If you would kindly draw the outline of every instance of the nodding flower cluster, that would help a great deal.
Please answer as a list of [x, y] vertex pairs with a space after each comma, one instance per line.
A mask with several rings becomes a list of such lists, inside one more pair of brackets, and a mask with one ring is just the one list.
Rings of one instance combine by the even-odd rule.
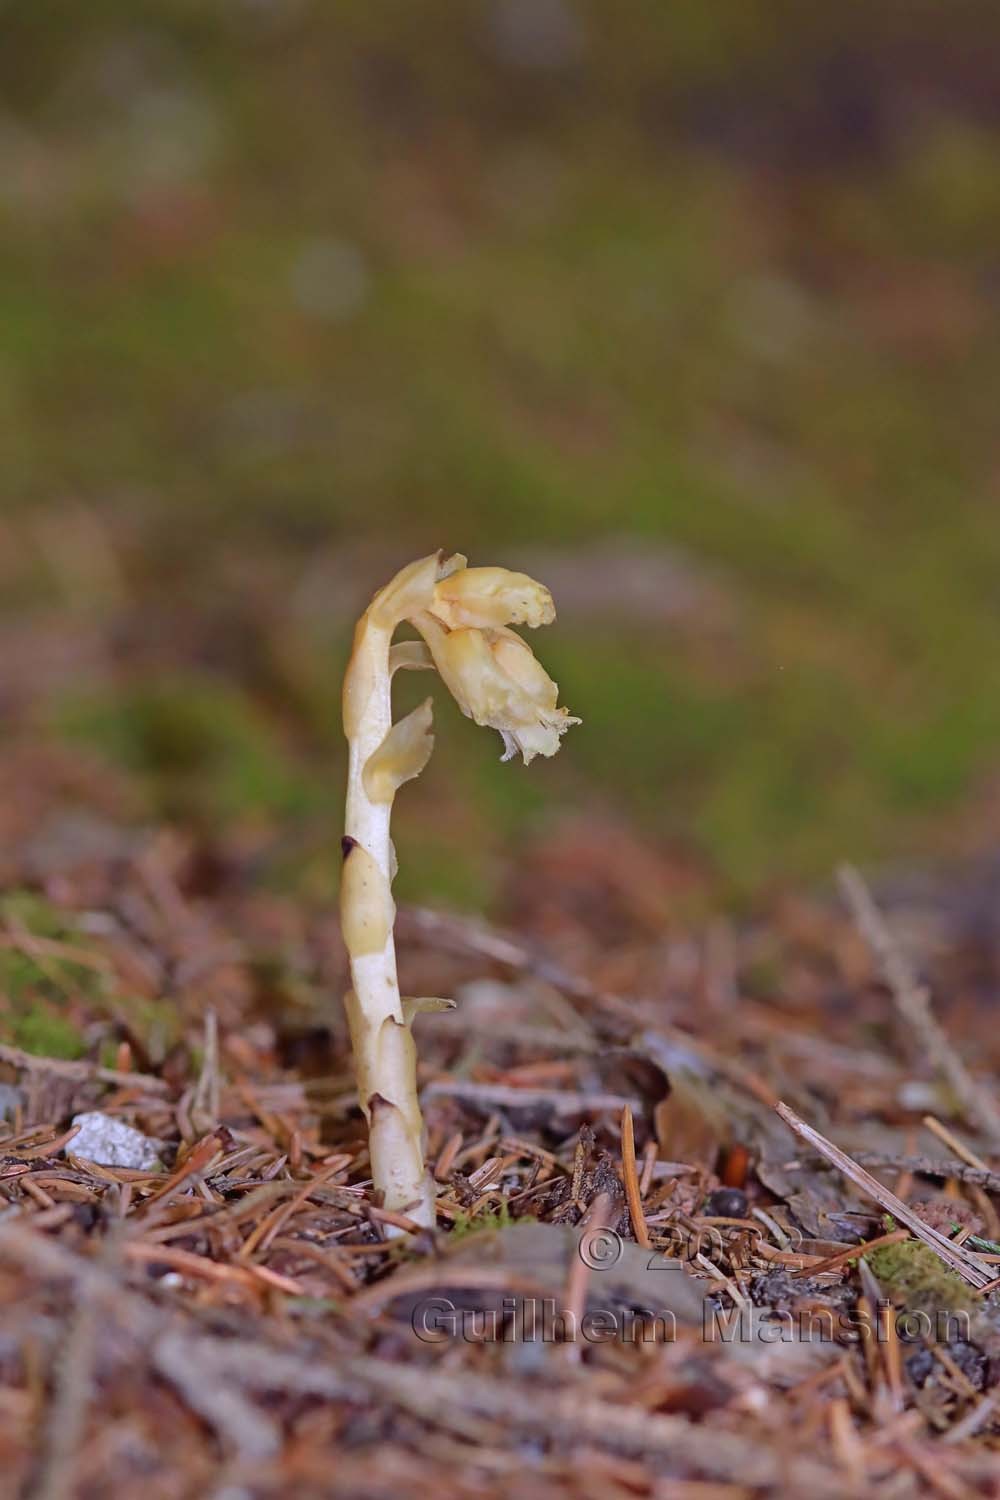
[[[433, 748], [431, 699], [394, 724], [391, 715], [391, 679], [397, 669], [436, 669], [465, 715], [501, 733], [505, 761], [520, 753], [525, 761], [557, 753], [563, 732], [579, 721], [558, 705], [558, 690], [513, 626], [550, 624], [556, 616], [549, 590], [528, 576], [494, 567], [469, 568], [464, 557], [433, 554], [402, 569], [374, 598], [357, 625], [343, 692], [343, 716], [349, 751], [341, 909], [342, 928], [350, 961], [352, 986], [345, 999], [361, 1105], [369, 1125], [372, 1177], [384, 1206], [426, 1226], [434, 1223], [433, 1189], [423, 1161], [423, 1125], [416, 1088], [416, 1054], [410, 1026], [417, 1011], [449, 1008], [450, 1000], [401, 998], [398, 987], [393, 932], [395, 909], [390, 887], [397, 868], [390, 833], [391, 808], [397, 788], [423, 771]], [[392, 644], [393, 633], [407, 621], [423, 639]]]

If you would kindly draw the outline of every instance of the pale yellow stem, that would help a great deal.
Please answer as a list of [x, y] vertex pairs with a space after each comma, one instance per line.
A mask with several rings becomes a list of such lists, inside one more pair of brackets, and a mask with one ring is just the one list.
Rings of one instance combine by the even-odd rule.
[[345, 724], [350, 745], [344, 845], [345, 860], [341, 902], [343, 927], [349, 954], [353, 992], [346, 998], [360, 1102], [370, 1128], [370, 1152], [373, 1182], [386, 1208], [404, 1213], [422, 1226], [434, 1225], [433, 1189], [423, 1163], [423, 1126], [417, 1095], [415, 1051], [399, 993], [393, 932], [394, 906], [392, 899], [393, 855], [390, 833], [391, 799], [373, 802], [365, 788], [364, 767], [386, 739], [391, 727], [391, 678], [389, 654], [392, 633], [366, 617], [360, 624], [345, 692]]

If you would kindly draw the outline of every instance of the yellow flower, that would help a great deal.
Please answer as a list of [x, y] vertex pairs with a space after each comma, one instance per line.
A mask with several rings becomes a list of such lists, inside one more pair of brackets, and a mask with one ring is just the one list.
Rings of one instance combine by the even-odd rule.
[[498, 730], [504, 742], [504, 761], [521, 752], [526, 765], [537, 755], [549, 757], [558, 751], [561, 735], [573, 724], [581, 722], [558, 705], [558, 689], [525, 642], [511, 630], [464, 628], [446, 630], [431, 616], [422, 616], [415, 621], [430, 648], [437, 669], [464, 714], [478, 724]]
[[379, 628], [393, 630], [404, 620], [418, 612], [432, 607], [436, 584], [458, 570], [465, 570], [466, 558], [458, 553], [444, 560], [442, 553], [438, 551], [407, 566], [398, 572], [388, 585], [377, 592], [360, 624], [362, 631], [370, 620]]
[[451, 629], [466, 627], [499, 628], [512, 624], [524, 624], [532, 628], [552, 622], [556, 615], [549, 590], [527, 575], [498, 567], [461, 567], [439, 579], [434, 588], [433, 601], [428, 607], [436, 618]]

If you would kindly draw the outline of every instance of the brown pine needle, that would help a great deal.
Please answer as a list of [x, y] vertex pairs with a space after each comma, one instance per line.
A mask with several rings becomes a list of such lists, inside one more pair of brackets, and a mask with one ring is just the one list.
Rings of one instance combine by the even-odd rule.
[[892, 1231], [867, 1242], [849, 1247], [821, 1261], [807, 1265], [791, 1274], [812, 1276], [834, 1270], [878, 1248], [898, 1243], [911, 1238], [910, 1230], [905, 1228]]
[[644, 1214], [637, 1172], [632, 1111], [628, 1104], [622, 1110], [621, 1125], [622, 1176], [635, 1239], [642, 1248], [651, 1250], [652, 1246]]
[[199, 1255], [174, 1247], [136, 1241], [123, 1244], [122, 1253], [125, 1258], [144, 1264], [164, 1264], [172, 1267], [183, 1275], [189, 1275], [212, 1281], [227, 1282], [247, 1288], [258, 1288], [262, 1282], [296, 1296], [305, 1296], [305, 1290], [300, 1283], [260, 1266], [237, 1266], [221, 1264]]
[[343, 1166], [343, 1158], [336, 1158], [333, 1163], [322, 1170], [301, 1186], [289, 1200], [279, 1205], [266, 1217], [259, 1222], [243, 1242], [237, 1254], [239, 1260], [247, 1262], [259, 1246], [262, 1250], [284, 1225], [308, 1200], [317, 1189], [341, 1171]]
[[190, 1177], [203, 1171], [221, 1150], [217, 1135], [214, 1132], [204, 1138], [190, 1150], [179, 1167], [156, 1192], [146, 1199], [144, 1207], [147, 1211], [152, 1204], [168, 1199], [178, 1187]]
[[932, 1115], [924, 1115], [923, 1120], [924, 1126], [950, 1149], [963, 1162], [979, 1171], [988, 1173], [990, 1169], [987, 1163], [967, 1146], [951, 1131]]
[[462, 1148], [464, 1138], [462, 1132], [455, 1132], [449, 1137], [441, 1151], [434, 1169], [434, 1177], [437, 1182], [446, 1183], [454, 1167], [456, 1159]]

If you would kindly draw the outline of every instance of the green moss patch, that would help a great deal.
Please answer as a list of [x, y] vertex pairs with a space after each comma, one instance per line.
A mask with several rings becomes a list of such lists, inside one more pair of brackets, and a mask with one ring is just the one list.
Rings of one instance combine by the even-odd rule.
[[961, 1278], [947, 1268], [937, 1255], [921, 1241], [912, 1239], [874, 1250], [868, 1258], [868, 1264], [890, 1299], [909, 1310], [928, 1312], [971, 1310], [977, 1304], [971, 1290]]

